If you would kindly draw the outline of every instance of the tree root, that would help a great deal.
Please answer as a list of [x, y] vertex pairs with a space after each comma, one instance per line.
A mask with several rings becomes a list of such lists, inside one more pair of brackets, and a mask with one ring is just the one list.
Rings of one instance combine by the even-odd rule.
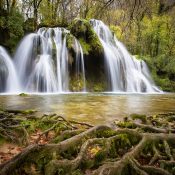
[[[60, 132], [57, 136], [57, 143], [40, 145], [40, 144], [31, 145], [22, 152], [4, 164], [0, 165], [0, 175], [44, 175], [42, 174], [49, 175], [79, 175], [83, 174], [102, 175], [123, 175], [127, 174], [134, 175], [171, 175], [175, 174], [175, 152], [174, 148], [175, 144], [175, 135], [172, 133], [175, 119], [167, 122], [165, 121], [170, 119], [175, 114], [150, 116], [138, 124], [136, 120], [139, 116], [133, 119], [128, 119], [122, 122], [117, 122], [117, 127], [113, 128], [105, 125], [101, 125], [92, 127], [89, 125], [82, 125], [89, 128], [88, 129], [84, 128], [76, 129], [79, 127], [72, 125], [76, 123], [68, 121], [63, 118], [56, 115], [51, 115], [49, 121], [56, 121], [59, 123], [56, 123], [46, 130], [42, 132], [41, 137], [50, 131], [55, 129], [59, 124], [63, 122], [67, 125], [67, 130]], [[48, 120], [48, 116], [44, 116], [41, 120], [46, 122]], [[151, 124], [153, 120], [159, 125]], [[145, 127], [146, 124], [150, 127]], [[166, 128], [168, 126], [168, 133]], [[78, 122], [75, 124], [81, 124]]]

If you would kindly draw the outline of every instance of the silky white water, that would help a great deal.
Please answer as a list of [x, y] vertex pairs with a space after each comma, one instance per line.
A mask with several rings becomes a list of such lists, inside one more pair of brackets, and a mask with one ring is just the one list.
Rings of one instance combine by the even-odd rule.
[[[0, 92], [20, 93], [18, 92], [37, 93], [43, 92], [46, 93], [69, 93], [71, 85], [72, 77], [74, 82], [78, 83], [77, 86], [81, 85], [81, 91], [86, 92], [88, 91], [86, 84], [86, 71], [90, 71], [85, 64], [83, 50], [79, 41], [72, 34], [72, 47], [75, 53], [71, 55], [67, 45], [68, 45], [68, 35], [70, 35], [69, 31], [63, 28], [40, 28], [37, 33], [32, 33], [24, 37], [17, 50], [13, 59], [11, 59], [5, 50], [0, 46]], [[107, 76], [108, 84], [108, 91], [115, 92], [140, 93], [144, 92], [148, 93], [161, 92], [156, 86], [150, 75], [149, 69], [144, 61], [136, 59], [135, 57], [131, 56], [123, 44], [119, 41], [116, 38], [105, 24], [101, 21], [92, 19], [90, 22], [102, 45], [104, 50], [104, 57], [105, 61], [104, 65], [106, 73], [103, 74]], [[75, 69], [75, 73], [70, 72]]]
[[83, 78], [82, 76], [83, 84], [83, 91], [86, 92], [86, 86], [85, 71], [84, 60], [83, 51], [81, 46], [77, 39], [75, 37], [75, 41], [76, 55], [76, 74], [78, 75], [76, 75], [79, 80], [79, 76], [81, 79], [80, 75], [82, 75], [79, 73], [83, 72], [82, 73]]
[[106, 68], [109, 84], [111, 91], [116, 92], [124, 91], [125, 92], [146, 92], [150, 93], [155, 92], [160, 92], [160, 91], [155, 85], [150, 75], [147, 67], [144, 61], [137, 60], [137, 59], [131, 56], [123, 44], [119, 41], [116, 38], [109, 29], [102, 21], [93, 19], [90, 22], [99, 38], [104, 49], [104, 53]]
[[13, 62], [12, 62], [10, 57], [4, 48], [0, 46], [0, 92], [6, 92], [6, 91], [14, 93], [15, 92], [19, 92], [20, 90], [18, 79], [15, 68]]
[[[63, 28], [40, 28], [37, 33], [33, 33], [26, 36], [22, 41], [16, 52], [14, 60], [18, 71], [19, 76], [22, 89], [26, 92], [59, 92], [57, 93], [65, 92], [69, 92], [69, 63], [67, 43], [67, 35], [69, 31]], [[78, 40], [74, 37], [74, 42], [76, 46], [76, 64], [77, 74], [81, 73], [83, 78], [84, 85], [83, 91], [86, 91], [85, 74], [83, 54], [81, 46]]]

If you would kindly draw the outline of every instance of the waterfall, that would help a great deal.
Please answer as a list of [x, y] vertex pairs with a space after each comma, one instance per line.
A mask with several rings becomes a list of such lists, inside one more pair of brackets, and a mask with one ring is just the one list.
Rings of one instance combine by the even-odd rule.
[[39, 56], [37, 57], [39, 57], [34, 69], [32, 72], [31, 76], [29, 78], [27, 86], [27, 89], [33, 92], [56, 92], [57, 90], [56, 78], [54, 72], [52, 58], [51, 60], [50, 55], [44, 54]]
[[19, 84], [18, 79], [15, 68], [12, 61], [10, 57], [3, 47], [0, 46], [0, 92], [17, 92], [21, 89], [19, 89]]
[[[62, 35], [65, 30], [54, 28], [50, 28], [48, 29], [44, 28], [40, 28], [37, 33], [27, 35], [22, 41], [16, 53], [15, 57], [15, 61], [20, 78], [23, 90], [29, 92], [62, 92], [68, 90], [63, 88], [64, 81], [61, 80], [65, 77], [62, 77], [62, 69], [65, 69], [58, 64], [61, 62], [62, 57], [62, 53], [66, 46], [62, 44]], [[53, 54], [55, 54], [57, 59], [54, 58]], [[60, 33], [61, 39], [59, 36]], [[58, 33], [59, 30], [59, 35]], [[66, 66], [68, 65], [63, 65]]]
[[[0, 46], [0, 92], [47, 92], [57, 92], [55, 93], [69, 92], [71, 88], [75, 86], [73, 90], [77, 88], [86, 93], [86, 73], [88, 70], [88, 64], [86, 64], [86, 72], [85, 69], [84, 56], [82, 47], [79, 41], [67, 29], [59, 27], [53, 28], [46, 28], [44, 27], [39, 29], [36, 33], [31, 33], [24, 37], [18, 47], [14, 57], [12, 60], [4, 49]], [[102, 45], [104, 50], [104, 65], [107, 77], [109, 89], [113, 92], [146, 92], [150, 93], [155, 92], [161, 92], [156, 86], [150, 75], [149, 69], [144, 61], [136, 59], [135, 57], [131, 56], [123, 44], [116, 38], [105, 24], [101, 21], [92, 19], [90, 22]], [[72, 47], [68, 49], [67, 45]], [[72, 80], [74, 83], [72, 86]], [[71, 76], [75, 75], [75, 77]], [[77, 87], [75, 83], [77, 83]]]
[[83, 51], [81, 46], [78, 40], [75, 38], [75, 42], [76, 54], [76, 67], [77, 79], [81, 78], [81, 74], [82, 75], [83, 85], [83, 90], [85, 93], [86, 89], [86, 82], [85, 75], [84, 60]]
[[110, 88], [111, 87], [112, 92], [118, 92], [122, 91], [127, 92], [160, 92], [160, 91], [155, 85], [144, 62], [132, 57], [127, 50], [123, 44], [119, 41], [116, 38], [112, 33], [108, 27], [102, 21], [93, 19], [90, 22], [95, 31], [98, 36], [101, 43], [104, 49], [104, 53], [106, 69], [109, 83]]
[[[63, 28], [43, 28], [45, 27], [39, 29], [37, 33], [33, 33], [26, 36], [21, 42], [18, 48], [14, 58], [15, 62], [18, 72], [20, 80], [20, 84], [23, 90], [29, 92], [65, 92], [69, 91], [69, 55], [67, 45], [67, 34], [69, 34], [69, 31]], [[75, 60], [76, 64], [77, 75], [82, 74], [82, 78], [84, 85], [83, 91], [86, 91], [85, 76], [84, 61], [82, 48], [78, 40], [75, 37], [75, 46], [76, 56]]]
[[19, 75], [20, 84], [21, 88], [26, 91], [27, 90], [26, 87], [35, 65], [37, 56], [37, 49], [38, 43], [36, 42], [39, 42], [38, 39], [37, 35], [32, 33], [24, 37], [19, 46], [16, 52], [14, 59], [15, 65], [17, 69], [18, 77]]

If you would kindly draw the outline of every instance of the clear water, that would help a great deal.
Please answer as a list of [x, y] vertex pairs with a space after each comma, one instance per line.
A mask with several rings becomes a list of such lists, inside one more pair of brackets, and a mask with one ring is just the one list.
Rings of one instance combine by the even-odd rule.
[[44, 94], [36, 95], [30, 95], [26, 97], [22, 97], [17, 95], [0, 95], [0, 108], [17, 109], [22, 109], [20, 110], [29, 109], [34, 109], [38, 110], [37, 115], [40, 116], [44, 113], [56, 113], [64, 116], [69, 119], [72, 119], [87, 122], [94, 124], [99, 124], [113, 121], [115, 119], [120, 119], [127, 115], [132, 113], [149, 114], [153, 114], [165, 112], [175, 112], [175, 94], [123, 94], [101, 93], [71, 93], [67, 94], [58, 94], [42, 95]]

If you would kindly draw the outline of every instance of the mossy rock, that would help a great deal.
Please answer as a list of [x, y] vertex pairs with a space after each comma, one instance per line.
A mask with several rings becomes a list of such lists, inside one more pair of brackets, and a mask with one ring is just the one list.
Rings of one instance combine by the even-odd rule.
[[94, 85], [94, 91], [97, 92], [101, 92], [105, 91], [106, 88], [104, 83], [98, 83]]
[[74, 48], [74, 36], [72, 34], [68, 33], [66, 36], [66, 42], [68, 49], [70, 49]]
[[142, 123], [146, 123], [147, 121], [146, 119], [146, 115], [140, 114], [131, 114], [130, 116], [133, 120], [137, 120], [137, 119], [142, 121]]
[[118, 127], [123, 128], [129, 128], [133, 129], [137, 127], [130, 121], [118, 121], [120, 122], [115, 122]]
[[72, 65], [76, 57], [76, 53], [75, 42], [75, 37], [70, 33], [69, 32], [66, 36], [66, 44], [69, 51], [68, 54], [68, 60], [70, 65]]
[[78, 39], [83, 49], [84, 54], [88, 55], [90, 54], [94, 54], [98, 55], [102, 53], [103, 53], [103, 48], [98, 37], [94, 31], [88, 20], [82, 19], [75, 19], [71, 24], [69, 28], [71, 33]]
[[69, 87], [71, 91], [78, 92], [79, 91], [83, 91], [84, 89], [84, 83], [82, 74], [79, 74], [77, 77], [75, 74], [74, 78], [72, 75], [72, 78], [70, 80], [70, 87]]
[[27, 97], [29, 95], [25, 93], [20, 93], [19, 96], [23, 97]]

